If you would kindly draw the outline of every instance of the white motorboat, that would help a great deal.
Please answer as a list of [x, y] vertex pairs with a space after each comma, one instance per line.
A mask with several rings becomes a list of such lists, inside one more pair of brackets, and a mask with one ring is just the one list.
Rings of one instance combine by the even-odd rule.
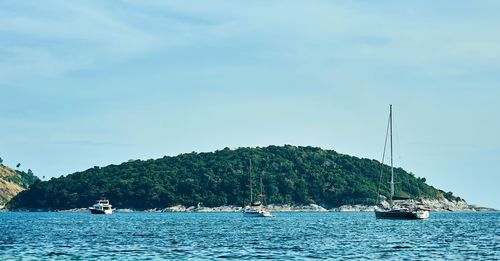
[[109, 202], [109, 200], [98, 200], [93, 206], [89, 207], [89, 211], [90, 210], [92, 214], [112, 214], [113, 212], [112, 206]]

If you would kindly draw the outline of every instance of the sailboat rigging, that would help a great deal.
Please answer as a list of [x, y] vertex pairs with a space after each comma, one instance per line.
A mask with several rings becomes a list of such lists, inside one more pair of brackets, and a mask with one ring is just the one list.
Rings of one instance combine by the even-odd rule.
[[249, 164], [250, 186], [250, 206], [245, 208], [244, 212], [245, 216], [256, 217], [272, 217], [272, 215], [265, 207], [261, 202], [264, 198], [263, 186], [262, 179], [262, 175], [261, 173], [260, 180], [260, 185], [261, 191], [256, 201], [254, 201], [253, 196], [252, 170], [252, 162], [253, 161], [249, 160]]
[[382, 158], [382, 162], [381, 175], [379, 182], [379, 191], [377, 197], [377, 203], [380, 198], [380, 186], [382, 179], [383, 162], [384, 162], [386, 148], [387, 142], [387, 138], [389, 135], [390, 145], [390, 167], [391, 171], [390, 188], [390, 207], [379, 210], [380, 209], [375, 209], [375, 215], [377, 219], [427, 219], [430, 213], [428, 209], [421, 207], [414, 206], [414, 205], [402, 207], [398, 206], [394, 203], [395, 197], [394, 167], [393, 164], [393, 139], [392, 141], [393, 124], [392, 105], [390, 105], [389, 121], [387, 130], [386, 135], [384, 147], [384, 153]]

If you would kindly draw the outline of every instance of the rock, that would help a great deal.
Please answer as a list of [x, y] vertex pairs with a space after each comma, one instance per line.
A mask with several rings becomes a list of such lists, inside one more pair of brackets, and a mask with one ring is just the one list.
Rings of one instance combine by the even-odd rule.
[[116, 209], [115, 212], [121, 212], [125, 213], [136, 212], [134, 210], [130, 209]]
[[231, 206], [222, 206], [210, 208], [208, 207], [198, 207], [193, 210], [193, 211], [198, 212], [238, 212], [242, 211], [242, 208], [240, 207], [229, 205]]
[[467, 201], [461, 200], [451, 201], [443, 197], [439, 197], [441, 198], [433, 199], [423, 199], [418, 202], [427, 207], [433, 211], [470, 211], [474, 208], [465, 202]]
[[[322, 206], [316, 204], [302, 205], [278, 204], [271, 204], [266, 207], [271, 212], [325, 212], [329, 211], [338, 212], [371, 212], [375, 210], [376, 206], [362, 205], [344, 205], [336, 208], [328, 209]], [[482, 207], [468, 204], [463, 200], [451, 201], [443, 197], [435, 199], [425, 199], [417, 200], [414, 202], [430, 209], [433, 211], [496, 211], [495, 209]], [[150, 212], [223, 212], [240, 212], [244, 209], [239, 206], [230, 205], [228, 206], [208, 207], [204, 207], [202, 203], [195, 206], [191, 206], [187, 207], [182, 205], [177, 205], [162, 209], [156, 208], [145, 210], [123, 209], [116, 209], [115, 212], [133, 212], [137, 211]], [[36, 211], [41, 212], [54, 211], [49, 209], [16, 209], [11, 211]], [[63, 210], [59, 212], [84, 212], [89, 210], [86, 208], [76, 208], [78, 209]], [[380, 203], [383, 207], [389, 207], [389, 203], [383, 199]], [[6, 211], [5, 209], [1, 210], [3, 206], [0, 205], [0, 211]]]
[[167, 208], [161, 211], [164, 212], [184, 212], [186, 211], [186, 207], [181, 205], [178, 205], [174, 206]]
[[470, 205], [472, 211], [498, 211], [497, 209], [485, 207], [478, 206], [474, 205]]
[[[495, 211], [494, 209], [479, 207], [467, 204], [467, 202], [463, 200], [459, 200], [453, 201], [447, 199], [443, 197], [440, 197], [435, 199], [425, 199], [415, 200], [415, 204], [424, 206], [432, 211], [475, 211], [479, 209], [483, 211]], [[377, 206], [359, 205], [344, 205], [339, 207], [331, 209], [331, 211], [340, 212], [360, 212], [374, 211]], [[383, 199], [380, 203], [380, 205], [387, 209], [390, 205], [387, 201]], [[396, 205], [402, 202], [395, 202]]]
[[282, 205], [276, 205], [272, 204], [267, 206], [267, 209], [271, 212], [327, 212], [328, 210], [321, 206], [315, 204], [305, 205], [290, 205], [286, 204]]
[[75, 209], [61, 210], [55, 212], [85, 212], [89, 210], [86, 208], [73, 208]]
[[309, 210], [316, 212], [327, 212], [327, 209], [323, 208], [324, 207], [314, 204], [310, 204], [309, 206]]
[[337, 208], [332, 209], [332, 211], [339, 212], [371, 212], [375, 210], [375, 206], [361, 205], [344, 205]]

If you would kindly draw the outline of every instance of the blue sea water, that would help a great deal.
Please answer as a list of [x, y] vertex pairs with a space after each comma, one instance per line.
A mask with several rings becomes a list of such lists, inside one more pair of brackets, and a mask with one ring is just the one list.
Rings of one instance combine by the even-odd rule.
[[442, 213], [432, 212], [429, 220], [376, 220], [373, 213], [276, 213], [274, 218], [247, 218], [240, 213], [115, 213], [111, 215], [92, 215], [88, 213], [22, 213], [2, 212], [0, 216], [0, 260], [77, 260], [110, 259], [114, 260], [201, 259], [229, 258], [236, 259], [366, 259], [423, 260], [427, 259], [460, 260], [467, 259], [500, 260], [500, 212], [460, 213], [452, 212]]

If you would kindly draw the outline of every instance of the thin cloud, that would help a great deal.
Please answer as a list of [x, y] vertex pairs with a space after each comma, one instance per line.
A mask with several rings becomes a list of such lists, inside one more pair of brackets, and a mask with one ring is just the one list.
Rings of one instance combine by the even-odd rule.
[[1, 77], [4, 81], [33, 76], [57, 77], [76, 70], [92, 68], [101, 63], [111, 63], [123, 60], [129, 57], [146, 53], [154, 49], [156, 40], [155, 36], [128, 23], [125, 17], [120, 17], [116, 12], [98, 4], [90, 4], [59, 2], [30, 2], [30, 4], [3, 4], [11, 7], [0, 10], [0, 38], [3, 42], [0, 46], [0, 52], [3, 56], [0, 66], [2, 70]]

